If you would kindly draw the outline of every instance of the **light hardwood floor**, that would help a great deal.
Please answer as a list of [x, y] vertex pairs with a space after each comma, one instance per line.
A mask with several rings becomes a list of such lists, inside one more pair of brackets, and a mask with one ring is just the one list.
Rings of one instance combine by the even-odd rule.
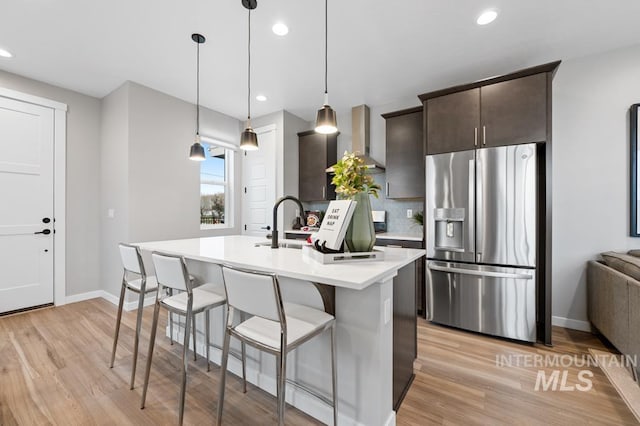
[[[145, 308], [136, 390], [128, 389], [135, 314], [124, 313], [116, 366], [108, 369], [116, 307], [101, 298], [55, 308], [49, 308], [0, 318], [0, 425], [35, 425], [48, 424], [71, 425], [155, 425], [176, 423], [181, 349], [179, 345], [170, 346], [167, 339], [158, 335], [146, 408], [139, 407], [152, 309]], [[416, 378], [397, 416], [397, 425], [466, 425], [531, 424], [550, 425], [599, 424], [636, 424], [632, 415], [599, 369], [593, 366], [593, 389], [587, 392], [533, 391], [538, 368], [496, 366], [496, 355], [523, 354], [586, 354], [589, 347], [606, 348], [597, 338], [590, 334], [557, 328], [554, 332], [555, 346], [525, 345], [432, 325], [419, 320], [419, 342]], [[249, 384], [247, 394], [241, 393], [241, 380], [230, 374], [227, 378], [224, 424], [275, 424], [275, 398]], [[213, 424], [220, 371], [215, 365], [208, 374], [204, 360], [200, 356], [197, 362], [190, 361], [184, 424]], [[319, 424], [290, 405], [287, 409], [287, 425]], [[569, 368], [569, 381], [575, 384], [578, 368]]]

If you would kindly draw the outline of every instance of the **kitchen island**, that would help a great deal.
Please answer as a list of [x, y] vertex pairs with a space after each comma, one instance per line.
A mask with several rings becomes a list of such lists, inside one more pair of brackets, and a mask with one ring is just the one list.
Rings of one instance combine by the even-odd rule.
[[[323, 265], [302, 255], [299, 242], [291, 243], [283, 241], [287, 248], [271, 249], [263, 238], [244, 236], [225, 236], [204, 238], [138, 243], [147, 256], [150, 250], [185, 256], [189, 270], [198, 283], [209, 282], [222, 286], [221, 264], [275, 273], [279, 276], [284, 301], [309, 305], [335, 314], [337, 335], [338, 412], [340, 424], [373, 425], [395, 425], [393, 402], [394, 343], [393, 338], [393, 301], [394, 287], [401, 284], [401, 280], [411, 282], [414, 276], [405, 272], [413, 270], [413, 263], [424, 255], [424, 249], [379, 248], [385, 251], [385, 260], [378, 261]], [[330, 355], [328, 334], [308, 342], [289, 355], [287, 378], [327, 397], [331, 395]], [[247, 348], [247, 381], [275, 395], [275, 357]], [[292, 385], [288, 385], [286, 395], [287, 402], [325, 423], [331, 423], [332, 410], [318, 399]], [[211, 314], [212, 362], [219, 363], [222, 338], [222, 309], [216, 309]], [[241, 375], [241, 363], [230, 356], [228, 369], [236, 375]], [[204, 353], [203, 325], [198, 325], [198, 352]], [[181, 328], [177, 326], [173, 338], [182, 342]]]

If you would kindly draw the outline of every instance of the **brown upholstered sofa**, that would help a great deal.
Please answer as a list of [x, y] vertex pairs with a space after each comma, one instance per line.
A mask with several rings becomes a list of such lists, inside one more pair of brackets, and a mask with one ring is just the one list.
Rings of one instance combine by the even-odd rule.
[[[592, 325], [603, 335], [622, 353], [629, 356], [640, 364], [640, 251], [632, 250], [628, 254], [611, 252], [603, 253], [601, 261], [589, 261], [587, 269], [588, 304], [588, 316]], [[640, 371], [640, 365], [636, 365], [636, 370]]]

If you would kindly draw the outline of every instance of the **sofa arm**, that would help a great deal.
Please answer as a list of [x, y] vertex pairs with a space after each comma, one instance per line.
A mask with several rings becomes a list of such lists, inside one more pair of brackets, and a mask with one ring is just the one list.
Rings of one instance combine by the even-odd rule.
[[588, 317], [592, 324], [622, 353], [629, 354], [629, 298], [628, 281], [633, 279], [628, 276], [599, 262], [589, 261], [587, 267], [587, 277]]

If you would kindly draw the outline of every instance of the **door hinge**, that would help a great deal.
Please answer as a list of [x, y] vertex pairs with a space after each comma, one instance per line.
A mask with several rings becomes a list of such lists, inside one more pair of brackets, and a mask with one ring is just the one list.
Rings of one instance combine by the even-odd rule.
[[247, 191], [247, 187], [244, 187], [244, 192], [246, 195]]
[[247, 226], [245, 223], [244, 228], [245, 232], [247, 230]]

